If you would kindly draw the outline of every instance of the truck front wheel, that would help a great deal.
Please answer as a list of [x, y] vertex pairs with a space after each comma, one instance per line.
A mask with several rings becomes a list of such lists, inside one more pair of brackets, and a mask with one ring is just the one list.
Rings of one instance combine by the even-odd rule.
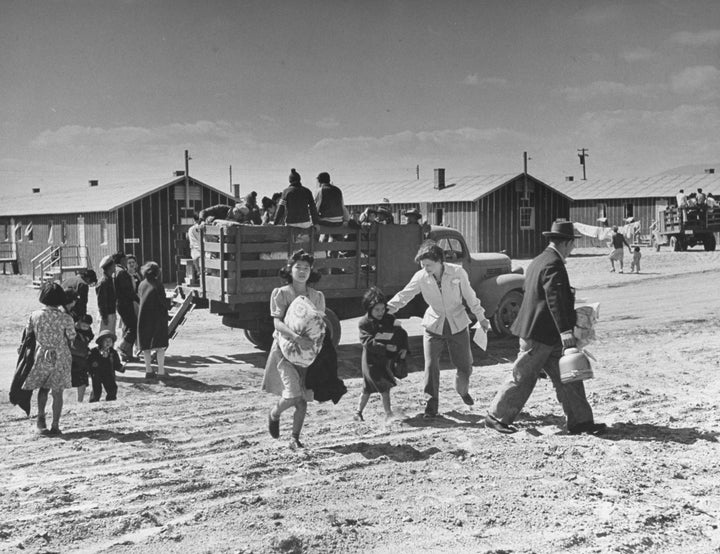
[[714, 234], [709, 234], [704, 237], [703, 243], [705, 251], [715, 251], [716, 247], [716, 240]]
[[494, 315], [491, 319], [491, 325], [494, 332], [500, 336], [513, 336], [509, 329], [517, 316], [523, 299], [523, 293], [517, 290], [512, 290], [503, 296]]

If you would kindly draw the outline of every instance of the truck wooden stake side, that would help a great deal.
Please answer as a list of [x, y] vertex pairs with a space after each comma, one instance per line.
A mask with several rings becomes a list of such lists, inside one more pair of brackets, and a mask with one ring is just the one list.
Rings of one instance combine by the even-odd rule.
[[[335, 343], [340, 340], [340, 321], [364, 315], [360, 303], [361, 297], [370, 286], [378, 286], [389, 298], [404, 287], [420, 266], [413, 260], [421, 243], [427, 238], [435, 240], [445, 252], [446, 261], [462, 265], [469, 274], [471, 284], [478, 295], [495, 331], [502, 335], [507, 334], [522, 301], [524, 277], [521, 269], [513, 271], [509, 257], [501, 253], [471, 254], [462, 235], [454, 229], [436, 226], [374, 224], [368, 227], [321, 227], [319, 231], [281, 226], [230, 225], [204, 226], [202, 233], [199, 283], [194, 287], [183, 286], [185, 292], [194, 295], [198, 303], [207, 303], [211, 312], [219, 314], [224, 325], [243, 330], [250, 342], [266, 350], [272, 342], [273, 323], [269, 313], [269, 300], [272, 289], [284, 284], [277, 274], [292, 253], [300, 249], [313, 253], [315, 257], [314, 269], [322, 275], [316, 286], [326, 297], [327, 317]], [[420, 294], [397, 315], [401, 317], [421, 316], [426, 306]]]

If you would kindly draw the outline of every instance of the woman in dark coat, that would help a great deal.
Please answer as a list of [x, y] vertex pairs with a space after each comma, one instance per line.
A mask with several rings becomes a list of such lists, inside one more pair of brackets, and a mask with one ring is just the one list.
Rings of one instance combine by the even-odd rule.
[[[157, 263], [152, 261], [145, 264], [141, 270], [144, 280], [139, 284], [138, 295], [140, 300], [138, 318], [138, 341], [139, 347], [143, 354], [146, 370], [146, 378], [152, 379], [159, 375], [165, 375], [164, 366], [165, 350], [169, 344], [168, 333], [168, 312], [167, 301], [164, 288], [161, 281], [161, 270]], [[151, 367], [151, 350], [156, 350], [158, 370], [156, 374]]]

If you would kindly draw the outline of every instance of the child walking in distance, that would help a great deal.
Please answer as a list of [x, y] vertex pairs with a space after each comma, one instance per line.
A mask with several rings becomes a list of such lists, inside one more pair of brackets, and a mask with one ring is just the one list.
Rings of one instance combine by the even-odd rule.
[[88, 359], [88, 365], [92, 381], [93, 391], [89, 402], [98, 402], [102, 394], [103, 387], [106, 393], [106, 401], [114, 401], [117, 397], [117, 385], [115, 377], [115, 372], [125, 372], [118, 353], [113, 347], [116, 340], [116, 335], [109, 330], [103, 330], [99, 334], [96, 340], [97, 346], [91, 350]]
[[94, 337], [91, 327], [92, 321], [92, 316], [85, 314], [75, 323], [76, 336], [70, 344], [71, 356], [72, 356], [71, 375], [72, 386], [77, 388], [77, 398], [78, 402], [83, 402], [86, 389], [89, 383], [88, 378], [88, 360], [90, 349], [90, 343]]
[[354, 418], [355, 421], [364, 421], [363, 413], [371, 394], [378, 392], [381, 396], [387, 422], [395, 417], [391, 408], [390, 389], [396, 385], [396, 374], [402, 376], [407, 375], [406, 360], [408, 349], [408, 335], [392, 315], [386, 312], [387, 299], [378, 288], [372, 287], [365, 294], [362, 300], [362, 305], [366, 313], [358, 323], [360, 339], [363, 346], [361, 364], [364, 386]]
[[634, 271], [639, 274], [640, 268], [641, 252], [639, 246], [635, 246], [633, 250], [632, 256], [631, 269], [631, 273]]

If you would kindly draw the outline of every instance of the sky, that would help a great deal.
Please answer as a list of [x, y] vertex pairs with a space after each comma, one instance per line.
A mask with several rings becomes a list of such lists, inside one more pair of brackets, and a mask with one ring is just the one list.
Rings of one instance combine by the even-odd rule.
[[585, 147], [587, 178], [651, 176], [675, 168], [699, 171], [720, 161], [720, 3], [716, 0], [382, 0], [202, 0], [0, 0], [0, 193], [85, 186], [90, 178], [105, 183], [171, 180], [173, 171], [184, 169], [184, 150], [190, 151], [190, 175], [223, 190], [230, 190], [230, 173], [243, 190], [266, 194], [287, 187], [289, 170], [296, 167], [306, 185], [314, 186], [318, 172], [328, 171], [339, 186], [406, 179], [431, 177], [434, 168], [445, 167], [448, 177], [517, 173], [523, 171], [523, 152], [529, 152], [528, 172], [547, 181], [583, 176], [577, 150]]

